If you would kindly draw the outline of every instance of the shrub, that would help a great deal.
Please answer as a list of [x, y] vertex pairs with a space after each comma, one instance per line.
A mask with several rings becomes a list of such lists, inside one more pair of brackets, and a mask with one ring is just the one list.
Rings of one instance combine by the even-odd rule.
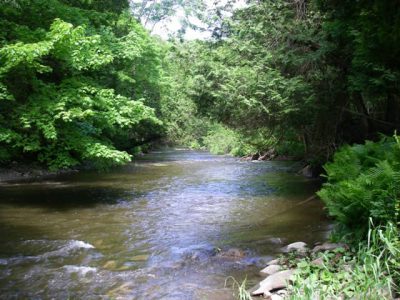
[[339, 223], [344, 225], [346, 228], [359, 233], [365, 232], [368, 228], [368, 221], [371, 216], [376, 224], [385, 224], [389, 221], [396, 223], [398, 216], [396, 212], [396, 206], [398, 210], [400, 190], [400, 144], [396, 135], [394, 138], [384, 137], [378, 142], [373, 142], [367, 141], [364, 145], [344, 146], [335, 154], [333, 162], [327, 163], [324, 167], [327, 174], [327, 182], [318, 194], [325, 203], [330, 215], [336, 218]]

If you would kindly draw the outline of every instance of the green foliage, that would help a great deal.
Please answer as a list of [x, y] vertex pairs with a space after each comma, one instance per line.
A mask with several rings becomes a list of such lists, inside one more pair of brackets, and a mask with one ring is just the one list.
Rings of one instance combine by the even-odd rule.
[[[0, 155], [1, 162], [5, 163], [11, 160], [38, 160], [52, 169], [66, 168], [86, 162], [100, 168], [128, 162], [132, 159], [127, 150], [140, 143], [155, 138], [162, 133], [161, 122], [156, 116], [156, 111], [145, 104], [151, 104], [155, 109], [160, 88], [158, 84], [160, 62], [158, 45], [135, 20], [121, 10], [127, 2], [123, 1], [111, 3], [107, 10], [98, 3], [53, 0], [36, 2], [29, 5], [18, 5], [4, 4], [0, 13], [4, 30], [1, 41], [3, 45], [0, 49], [0, 145], [3, 149]], [[40, 12], [41, 23], [36, 22]]]
[[338, 222], [353, 230], [365, 230], [368, 226], [368, 221], [371, 216], [376, 224], [385, 224], [389, 221], [396, 223], [398, 216], [394, 213], [400, 200], [400, 144], [397, 138], [389, 138], [385, 137], [379, 142], [375, 143], [371, 142], [367, 142], [363, 145], [347, 146], [342, 147], [335, 155], [333, 162], [327, 163], [324, 167], [327, 173], [328, 180], [318, 194], [326, 204], [329, 214], [335, 217]]
[[206, 135], [203, 139], [203, 143], [206, 148], [210, 150], [211, 153], [218, 154], [229, 154], [237, 156], [242, 156], [247, 155], [253, 153], [257, 151], [257, 149], [246, 143], [246, 139], [236, 132], [230, 129], [219, 124], [215, 124], [210, 127]]
[[341, 297], [348, 299], [393, 299], [399, 291], [400, 277], [400, 244], [398, 228], [391, 223], [384, 227], [379, 227], [371, 229], [368, 234], [368, 241], [363, 242], [358, 245], [358, 249], [353, 251], [346, 251], [343, 249], [338, 249], [333, 252], [327, 252], [322, 254], [323, 264], [319, 265], [311, 264], [309, 259], [304, 259], [297, 262], [297, 274], [293, 284], [289, 289], [290, 299], [337, 299]]
[[169, 58], [175, 65], [171, 78], [179, 92], [171, 99], [189, 104], [191, 117], [186, 114], [183, 129], [195, 119], [204, 117], [214, 123], [221, 123], [243, 136], [254, 137], [261, 133], [264, 141], [257, 140], [257, 150], [266, 150], [260, 145], [275, 141], [274, 148], [280, 148], [283, 153], [287, 152], [306, 157], [313, 165], [320, 165], [330, 159], [336, 149], [344, 143], [361, 143], [367, 139], [376, 140], [379, 133], [391, 134], [400, 124], [399, 73], [399, 57], [393, 49], [398, 49], [398, 32], [393, 30], [399, 26], [400, 19], [396, 9], [396, 1], [380, 1], [362, 2], [321, 0], [311, 1], [249, 1], [246, 7], [233, 13], [232, 17], [223, 19], [218, 40], [181, 43], [174, 41], [169, 53]]
[[[0, 126], [3, 135], [1, 161], [40, 159], [48, 165], [64, 167], [92, 159], [81, 146], [72, 146], [66, 140], [73, 136], [80, 141], [95, 141], [112, 151], [125, 151], [163, 136], [170, 142], [196, 147], [207, 147], [218, 153], [229, 152], [240, 155], [275, 148], [279, 154], [304, 157], [315, 166], [327, 162], [340, 144], [360, 143], [367, 139], [376, 140], [378, 133], [390, 134], [400, 126], [399, 67], [399, 16], [396, 1], [333, 1], [329, 0], [301, 1], [284, 0], [248, 1], [247, 6], [224, 17], [219, 8], [211, 14], [215, 20], [214, 39], [206, 41], [184, 41], [171, 40], [167, 43], [154, 39], [133, 17], [147, 24], [155, 24], [174, 13], [175, 8], [184, 7], [186, 16], [205, 17], [204, 1], [133, 1], [130, 11], [128, 1], [39, 0], [35, 1], [15, 0], [2, 2], [0, 13]], [[99, 150], [105, 160], [119, 163], [128, 159], [106, 154]], [[48, 149], [63, 149], [62, 160], [48, 154]], [[99, 106], [92, 104], [101, 98]]]
[[[283, 152], [290, 152], [292, 146], [302, 141], [313, 125], [317, 107], [313, 103], [316, 97], [309, 79], [315, 68], [307, 67], [312, 63], [314, 67], [321, 54], [309, 58], [311, 51], [305, 50], [305, 45], [316, 42], [316, 30], [310, 20], [319, 19], [318, 11], [310, 12], [305, 20], [296, 19], [293, 8], [287, 1], [266, 1], [261, 3], [251, 2], [248, 7], [235, 13], [232, 18], [227, 20], [228, 35], [221, 40], [204, 42], [199, 41], [180, 43], [175, 41], [169, 53], [170, 60], [175, 62], [171, 78], [176, 84], [171, 88], [179, 90], [179, 94], [173, 96], [171, 103], [184, 103], [191, 107], [189, 118], [184, 113], [184, 125], [178, 127], [183, 129], [192, 122], [185, 119], [199, 119], [204, 118], [214, 124], [219, 123], [234, 131], [236, 136], [245, 139], [244, 144], [250, 144], [255, 151], [263, 151], [284, 142], [287, 147], [282, 147]], [[304, 155], [305, 147], [297, 147], [296, 153], [303, 151], [300, 156]], [[239, 149], [236, 153], [247, 153]], [[223, 149], [214, 151], [221, 153]], [[210, 138], [207, 146], [210, 148]], [[300, 73], [298, 69], [303, 69]]]

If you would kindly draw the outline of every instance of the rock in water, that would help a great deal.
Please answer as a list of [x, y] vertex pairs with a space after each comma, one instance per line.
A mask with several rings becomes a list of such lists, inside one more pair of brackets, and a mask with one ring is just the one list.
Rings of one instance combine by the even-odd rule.
[[285, 288], [293, 275], [294, 274], [294, 270], [285, 270], [276, 273], [268, 277], [262, 281], [261, 281], [259, 285], [260, 285], [258, 289], [251, 293], [254, 296], [261, 295], [270, 296], [270, 293], [272, 290], [281, 289]]
[[313, 171], [311, 166], [309, 165], [306, 166], [302, 169], [300, 170], [300, 174], [304, 176], [305, 177], [309, 178], [313, 178]]
[[308, 250], [307, 245], [306, 243], [302, 242], [296, 242], [288, 245], [283, 249], [285, 252], [289, 252], [294, 251], [302, 253], [306, 252]]
[[218, 256], [224, 257], [226, 258], [239, 259], [245, 257], [245, 253], [243, 250], [236, 248], [232, 248], [225, 251], [223, 251], [218, 254]]
[[110, 260], [106, 262], [103, 266], [104, 270], [105, 269], [111, 270], [116, 268], [117, 266], [117, 262], [114, 260]]
[[283, 268], [279, 265], [268, 265], [268, 266], [260, 271], [260, 274], [263, 276], [268, 276], [273, 274], [276, 273], [282, 269]]

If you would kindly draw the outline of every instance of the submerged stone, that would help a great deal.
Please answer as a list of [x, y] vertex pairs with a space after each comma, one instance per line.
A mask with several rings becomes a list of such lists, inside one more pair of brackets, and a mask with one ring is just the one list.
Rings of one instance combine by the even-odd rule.
[[107, 261], [103, 266], [104, 269], [115, 269], [117, 265], [116, 261], [114, 260], [109, 260], [111, 261]]
[[245, 252], [243, 250], [236, 248], [232, 248], [221, 252], [217, 255], [223, 257], [236, 259], [245, 257]]
[[131, 260], [134, 261], [144, 261], [148, 260], [149, 256], [150, 255], [144, 254], [140, 254], [142, 255], [137, 255], [132, 257]]

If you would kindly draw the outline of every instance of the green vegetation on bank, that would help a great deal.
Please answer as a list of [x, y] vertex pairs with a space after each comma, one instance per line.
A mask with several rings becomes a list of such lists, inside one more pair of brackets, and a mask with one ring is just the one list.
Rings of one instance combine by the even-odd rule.
[[[333, 238], [347, 241], [352, 247], [350, 252], [341, 253], [338, 260], [319, 267], [312, 266], [306, 260], [299, 263], [301, 271], [292, 291], [293, 297], [324, 295], [328, 298], [343, 293], [348, 297], [370, 298], [372, 289], [378, 291], [378, 297], [398, 295], [399, 277], [400, 142], [395, 132], [400, 130], [400, 15], [397, 0], [310, 0], [249, 0], [244, 8], [225, 15], [223, 6], [212, 12], [200, 12], [205, 2], [199, 0], [150, 2], [154, 5], [131, 5], [125, 0], [0, 0], [0, 164], [6, 166], [13, 162], [38, 162], [53, 170], [88, 164], [99, 169], [129, 162], [139, 149], [156, 140], [196, 148], [206, 148], [217, 154], [244, 155], [274, 149], [278, 155], [288, 155], [304, 159], [314, 166], [325, 165], [327, 180], [319, 194], [326, 205], [328, 212], [338, 223]], [[214, 21], [208, 22], [214, 37], [201, 41], [185, 41], [180, 36], [164, 41], [152, 36], [140, 23], [143, 17], [155, 23], [172, 14], [174, 7], [187, 7], [187, 12]], [[375, 227], [370, 229], [370, 219]]]
[[[322, 251], [318, 250], [299, 252], [291, 252], [280, 255], [278, 264], [285, 269], [295, 269], [294, 275], [288, 285], [286, 299], [300, 300], [307, 299], [369, 299], [373, 300], [388, 299], [397, 299], [400, 295], [400, 168], [400, 141], [397, 135], [393, 137], [382, 137], [380, 141], [343, 147], [335, 153], [333, 161], [325, 165], [327, 180], [318, 194], [325, 203], [327, 211], [334, 219], [336, 224], [330, 238], [334, 243], [324, 249], [321, 245]], [[245, 281], [241, 285], [237, 283], [238, 299], [252, 299], [250, 293], [245, 291]]]
[[[340, 297], [347, 299], [394, 299], [400, 295], [400, 233], [399, 229], [400, 197], [400, 141], [396, 135], [392, 138], [386, 137], [375, 143], [367, 142], [362, 145], [346, 146], [342, 148], [335, 154], [333, 162], [326, 164], [327, 180], [319, 194], [326, 205], [329, 214], [334, 217], [337, 223], [331, 239], [335, 241], [346, 242], [351, 248], [339, 250], [296, 261], [297, 275], [289, 291], [291, 299], [336, 299]], [[322, 256], [322, 264], [316, 264], [311, 261]]]
[[185, 2], [185, 13], [207, 20], [214, 37], [205, 41], [186, 41], [178, 36], [165, 41], [152, 37], [139, 22], [144, 18], [155, 23], [172, 14], [174, 8], [183, 6], [181, 1], [129, 5], [128, 0], [50, 0], [2, 0], [0, 11], [2, 30], [0, 37], [0, 163], [5, 165], [13, 161], [38, 161], [54, 169], [89, 163], [99, 167], [126, 163], [140, 146], [161, 138], [167, 142], [195, 148], [208, 148], [214, 152], [241, 155], [275, 149], [278, 155], [287, 155], [305, 159], [315, 167], [325, 163], [341, 145], [379, 139], [379, 134], [392, 135], [400, 126], [399, 80], [400, 50], [399, 16], [396, 1], [338, 1], [324, 0], [302, 1], [285, 0], [269, 1], [248, 1], [246, 6], [229, 14], [223, 11], [232, 11], [229, 6], [220, 6], [214, 11], [202, 11], [204, 1], [196, 0]]
[[0, 36], [0, 162], [19, 161], [38, 161], [53, 169], [65, 168], [89, 162], [99, 167], [130, 162], [129, 153], [134, 146], [151, 137], [162, 133], [162, 122], [157, 118], [154, 103], [158, 95], [160, 73], [159, 48], [157, 44], [141, 26], [127, 13], [128, 3], [124, 1], [83, 2], [77, 1], [1, 1], [0, 22], [2, 29]]
[[[289, 287], [289, 298], [294, 300], [301, 299], [369, 299], [373, 300], [388, 299], [394, 299], [399, 296], [400, 288], [400, 247], [399, 230], [393, 223], [389, 223], [385, 226], [378, 226], [369, 230], [367, 236], [367, 240], [359, 242], [353, 239], [353, 243], [349, 251], [341, 248], [325, 253], [314, 255], [314, 257], [292, 261], [297, 270], [293, 285]], [[318, 264], [312, 263], [312, 259], [322, 258], [322, 263]]]
[[363, 143], [366, 139], [377, 140], [380, 134], [392, 135], [395, 129], [400, 128], [399, 69], [400, 32], [396, 29], [400, 23], [395, 1], [301, 1], [280, 0], [276, 1], [249, 1], [247, 6], [216, 25], [214, 39], [210, 41], [173, 42], [168, 54], [169, 78], [172, 82], [175, 101], [177, 110], [186, 112], [174, 116], [175, 111], [168, 114], [167, 118], [173, 126], [177, 142], [191, 140], [191, 144], [204, 146], [202, 138], [207, 135], [210, 122], [220, 124], [234, 131], [243, 143], [251, 146], [252, 151], [264, 151], [274, 147], [281, 154], [293, 154], [304, 158], [314, 165], [321, 165], [331, 158], [334, 152], [343, 144]]
[[392, 138], [386, 137], [375, 143], [368, 141], [362, 145], [346, 146], [337, 151], [332, 162], [325, 165], [327, 180], [322, 189], [318, 194], [325, 203], [330, 214], [343, 226], [343, 230], [350, 232], [354, 235], [358, 233], [365, 237], [368, 226], [369, 219], [372, 218], [375, 225], [385, 225], [390, 222], [394, 224], [399, 223], [400, 179], [400, 142], [397, 135]]

